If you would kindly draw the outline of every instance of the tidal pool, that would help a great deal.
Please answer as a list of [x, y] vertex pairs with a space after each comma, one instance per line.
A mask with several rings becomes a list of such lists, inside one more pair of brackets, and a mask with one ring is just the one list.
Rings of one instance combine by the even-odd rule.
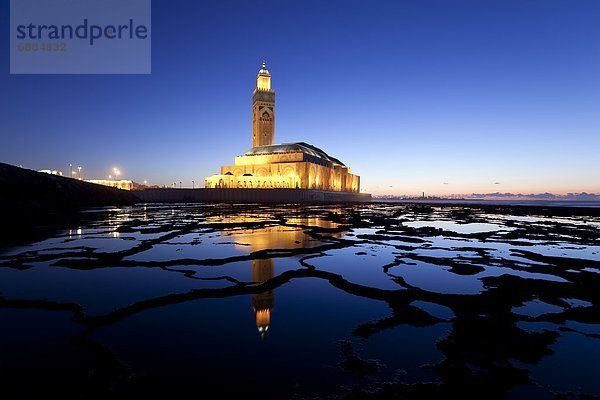
[[205, 398], [318, 399], [453, 398], [457, 396], [488, 398], [587, 398], [600, 395], [594, 365], [600, 351], [600, 222], [598, 210], [555, 217], [538, 208], [520, 208], [514, 216], [508, 208], [453, 207], [379, 203], [370, 205], [302, 206], [149, 204], [132, 207], [85, 210], [79, 223], [58, 227], [41, 240], [16, 246], [0, 245], [0, 397], [5, 398], [157, 398], [179, 398], [191, 392]]

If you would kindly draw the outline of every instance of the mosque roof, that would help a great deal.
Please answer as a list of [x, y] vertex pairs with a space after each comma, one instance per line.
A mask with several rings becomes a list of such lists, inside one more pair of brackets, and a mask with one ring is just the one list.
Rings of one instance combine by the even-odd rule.
[[272, 154], [292, 152], [297, 152], [299, 151], [304, 153], [330, 162], [338, 165], [345, 166], [341, 161], [328, 155], [327, 153], [313, 145], [303, 142], [297, 142], [295, 143], [288, 143], [272, 145], [258, 146], [252, 148], [245, 152], [246, 156], [265, 154]]

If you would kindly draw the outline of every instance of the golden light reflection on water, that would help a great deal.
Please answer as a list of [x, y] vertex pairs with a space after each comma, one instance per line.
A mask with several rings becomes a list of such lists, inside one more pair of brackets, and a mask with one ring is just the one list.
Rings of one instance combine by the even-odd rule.
[[[252, 304], [256, 319], [256, 325], [261, 337], [264, 337], [270, 325], [270, 317], [275, 305], [274, 291], [267, 291], [261, 293], [252, 295]], [[254, 282], [261, 283], [273, 278], [275, 274], [274, 267], [274, 263], [273, 259], [263, 259], [259, 260], [251, 260], [252, 275], [252, 279]]]
[[271, 249], [308, 248], [318, 246], [320, 242], [305, 234], [303, 230], [298, 228], [293, 228], [282, 226], [275, 226], [271, 227], [254, 229], [243, 229], [226, 233], [233, 238], [237, 249], [250, 252]]
[[69, 229], [68, 232], [68, 237], [69, 239], [73, 239], [74, 236], [76, 236], [80, 239], [84, 231], [80, 228], [76, 228], [78, 229]]
[[[254, 229], [240, 229], [222, 230], [222, 235], [232, 237], [237, 248], [244, 251], [252, 252], [270, 249], [308, 248], [322, 245], [321, 241], [313, 238], [305, 233], [306, 227], [315, 227], [329, 229], [336, 229], [340, 224], [315, 217], [287, 218], [287, 223], [294, 226], [284, 226], [280, 225], [263, 227]], [[274, 291], [268, 291], [252, 295], [252, 306], [256, 321], [256, 326], [261, 338], [264, 338], [271, 325], [271, 316], [275, 307]], [[275, 260], [271, 258], [251, 260], [252, 281], [258, 284], [263, 283], [275, 277]], [[271, 219], [250, 214], [242, 215], [213, 217], [211, 222], [232, 223], [242, 223], [268, 221]], [[338, 238], [343, 236], [343, 232], [332, 232], [330, 236]]]

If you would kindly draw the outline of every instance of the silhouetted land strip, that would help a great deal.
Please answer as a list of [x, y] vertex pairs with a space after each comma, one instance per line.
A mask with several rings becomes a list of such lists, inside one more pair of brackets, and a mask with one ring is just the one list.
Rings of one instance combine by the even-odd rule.
[[92, 207], [117, 206], [132, 205], [139, 201], [131, 192], [89, 183], [75, 179], [38, 172], [6, 164], [0, 162], [0, 216], [3, 226], [0, 235], [2, 241], [14, 240], [28, 235], [35, 235], [44, 225], [61, 224], [70, 218], [76, 217], [79, 210]]

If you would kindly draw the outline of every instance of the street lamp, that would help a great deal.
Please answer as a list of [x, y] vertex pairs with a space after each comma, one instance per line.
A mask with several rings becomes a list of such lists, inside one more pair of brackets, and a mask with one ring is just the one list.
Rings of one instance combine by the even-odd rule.
[[71, 174], [71, 177], [73, 177], [73, 170], [71, 162], [69, 165]]
[[79, 180], [81, 180], [81, 172], [82, 168], [83, 167], [79, 166], [77, 167], [79, 176]]
[[115, 180], [118, 180], [120, 173], [121, 173], [119, 169], [117, 168], [113, 168], [113, 171], [115, 175]]
[[196, 181], [192, 180], [192, 186], [193, 190], [195, 187], [195, 182]]

